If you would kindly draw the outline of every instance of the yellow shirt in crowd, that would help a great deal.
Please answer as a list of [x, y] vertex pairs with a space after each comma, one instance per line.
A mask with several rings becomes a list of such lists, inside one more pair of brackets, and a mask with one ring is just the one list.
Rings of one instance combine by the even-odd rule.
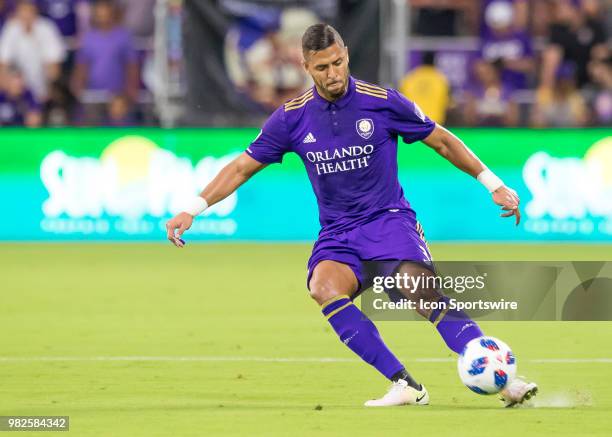
[[447, 108], [449, 104], [449, 83], [445, 76], [434, 67], [429, 65], [422, 65], [409, 72], [402, 81], [399, 91], [403, 94], [410, 100], [415, 102], [427, 116], [437, 123], [443, 124], [445, 121]]

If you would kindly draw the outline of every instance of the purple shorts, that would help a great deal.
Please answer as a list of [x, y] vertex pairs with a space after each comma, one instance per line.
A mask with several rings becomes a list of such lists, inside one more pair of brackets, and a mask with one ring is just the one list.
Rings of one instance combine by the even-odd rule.
[[[308, 265], [307, 287], [318, 263], [325, 260], [335, 261], [348, 265], [354, 273], [359, 283], [358, 293], [370, 287], [374, 276], [390, 276], [402, 261], [413, 261], [432, 269], [431, 256], [421, 226], [412, 210], [390, 210], [364, 224], [347, 231], [324, 236], [318, 239], [314, 245]], [[368, 261], [387, 261], [378, 263]]]

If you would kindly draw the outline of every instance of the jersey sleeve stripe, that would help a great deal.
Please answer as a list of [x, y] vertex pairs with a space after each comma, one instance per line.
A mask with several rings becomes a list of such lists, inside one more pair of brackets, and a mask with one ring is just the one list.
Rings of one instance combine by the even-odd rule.
[[378, 91], [362, 87], [358, 86], [357, 85], [356, 89], [361, 91], [368, 92], [372, 93], [386, 96], [387, 94], [387, 92], [382, 91]]
[[311, 98], [313, 98], [313, 94], [312, 93], [310, 94], [305, 96], [301, 98], [292, 100], [284, 104], [286, 109], [291, 107], [294, 106], [299, 105]]
[[315, 97], [311, 95], [311, 96], [307, 98], [303, 101], [300, 103], [290, 105], [288, 104], [285, 105], [285, 112], [303, 107], [304, 106], [311, 100]]
[[305, 99], [311, 96], [312, 96], [312, 89], [300, 96], [287, 102], [286, 105], [291, 105], [297, 103], [299, 103]]
[[361, 89], [358, 86], [356, 89], [356, 92], [372, 96], [383, 99], [387, 99], [387, 95], [376, 92], [372, 92]]
[[357, 85], [356, 88], [357, 89], [364, 91], [375, 93], [383, 95], [387, 95], [387, 94], [386, 90], [379, 90], [363, 87], [359, 85]]
[[388, 92], [387, 91], [387, 90], [381, 87], [374, 85], [369, 84], [364, 82], [358, 81], [357, 80], [356, 85], [365, 89], [368, 89], [372, 91], [376, 91], [384, 93]]

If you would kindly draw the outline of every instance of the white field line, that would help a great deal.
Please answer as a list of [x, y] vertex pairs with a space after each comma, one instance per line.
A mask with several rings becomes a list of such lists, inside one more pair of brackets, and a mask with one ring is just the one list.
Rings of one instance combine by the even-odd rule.
[[[360, 362], [355, 358], [313, 357], [272, 357], [250, 356], [93, 356], [89, 357], [69, 356], [45, 356], [23, 357], [0, 357], [0, 363], [29, 362], [260, 362], [283, 363], [347, 363]], [[520, 361], [537, 364], [556, 364], [595, 363], [612, 364], [612, 358], [544, 358], [540, 359], [529, 359]], [[404, 360], [408, 362], [441, 363], [455, 362], [456, 358], [413, 358]]]

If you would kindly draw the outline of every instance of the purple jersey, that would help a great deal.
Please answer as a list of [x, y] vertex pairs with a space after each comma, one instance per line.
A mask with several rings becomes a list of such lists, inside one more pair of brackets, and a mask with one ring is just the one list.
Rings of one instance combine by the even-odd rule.
[[88, 66], [88, 78], [87, 89], [107, 91], [113, 93], [121, 93], [125, 87], [126, 73], [126, 66], [137, 61], [137, 53], [133, 45], [131, 36], [128, 30], [122, 27], [116, 27], [107, 31], [92, 29], [84, 35], [81, 47], [77, 54], [77, 62]]
[[[507, 60], [515, 60], [533, 57], [533, 50], [531, 40], [529, 36], [526, 32], [512, 32], [503, 35], [493, 33], [487, 37], [483, 38], [481, 48], [480, 54], [483, 59], [492, 62], [498, 59]], [[502, 81], [511, 88], [518, 89], [524, 89], [528, 87], [527, 78], [527, 74], [505, 68], [502, 71]]]
[[330, 102], [321, 97], [314, 87], [276, 110], [265, 123], [260, 134], [247, 149], [248, 154], [261, 163], [280, 163], [285, 153], [296, 152], [304, 163], [318, 202], [322, 236], [351, 229], [367, 222], [388, 210], [409, 211], [410, 207], [398, 179], [397, 150], [399, 135], [407, 144], [426, 138], [434, 129], [435, 123], [425, 116], [417, 106], [395, 90], [382, 88], [350, 77], [347, 93], [335, 102]]

